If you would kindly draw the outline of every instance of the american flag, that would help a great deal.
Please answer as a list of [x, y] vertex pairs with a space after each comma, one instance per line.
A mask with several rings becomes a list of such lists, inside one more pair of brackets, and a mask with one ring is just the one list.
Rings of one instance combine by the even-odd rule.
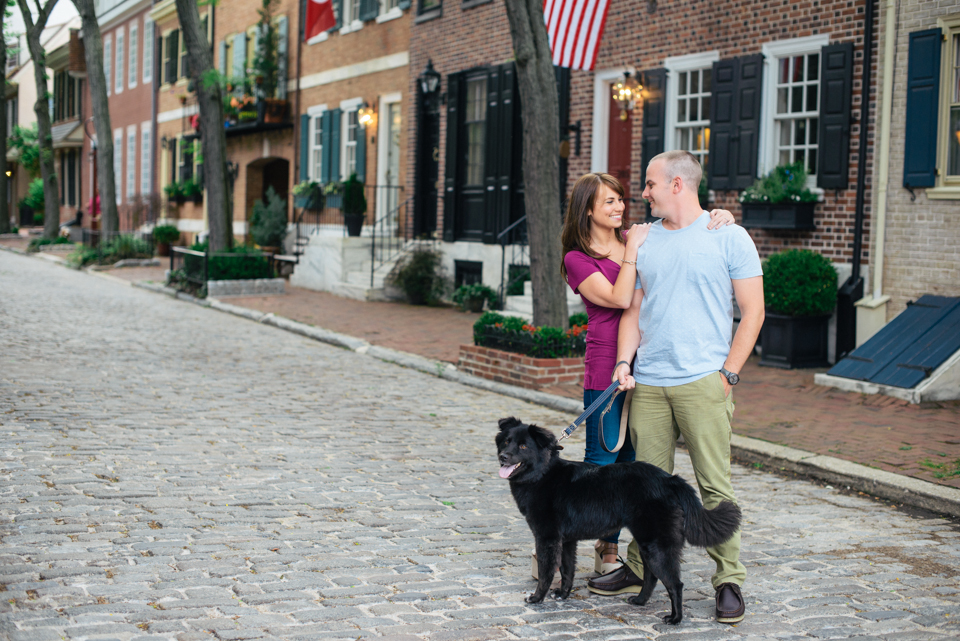
[[544, 0], [544, 16], [553, 56], [553, 65], [582, 70], [593, 70], [609, 6], [609, 0]]

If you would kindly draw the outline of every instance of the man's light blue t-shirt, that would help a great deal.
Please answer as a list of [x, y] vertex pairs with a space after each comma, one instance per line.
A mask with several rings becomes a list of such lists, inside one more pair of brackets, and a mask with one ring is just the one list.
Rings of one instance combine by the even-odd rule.
[[646, 240], [639, 250], [637, 260], [638, 278], [636, 288], [644, 291], [639, 317], [641, 340], [634, 369], [634, 377], [639, 384], [668, 387], [690, 383], [719, 370], [728, 356], [732, 340], [733, 306], [733, 280], [762, 276], [762, 267], [755, 245], [746, 230], [735, 224], [708, 231], [709, 214], [704, 212], [692, 225], [678, 230], [666, 230], [660, 221], [653, 224]]

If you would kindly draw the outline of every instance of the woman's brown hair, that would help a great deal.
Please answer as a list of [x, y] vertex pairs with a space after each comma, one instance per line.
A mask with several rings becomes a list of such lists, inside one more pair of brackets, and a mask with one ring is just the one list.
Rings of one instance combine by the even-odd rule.
[[[594, 258], [602, 258], [590, 248], [590, 219], [588, 214], [592, 211], [601, 185], [605, 185], [614, 191], [622, 198], [625, 192], [623, 186], [614, 176], [604, 173], [589, 173], [582, 176], [576, 181], [569, 198], [561, 235], [562, 257], [573, 250], [578, 250]], [[615, 236], [621, 244], [625, 243], [622, 234], [622, 229], [617, 229]], [[566, 282], [567, 279], [565, 263], [561, 260], [561, 274]]]

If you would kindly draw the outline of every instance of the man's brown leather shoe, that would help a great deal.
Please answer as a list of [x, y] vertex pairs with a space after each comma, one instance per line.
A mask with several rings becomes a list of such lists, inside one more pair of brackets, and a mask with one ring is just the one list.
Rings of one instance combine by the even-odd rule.
[[725, 623], [736, 623], [743, 620], [745, 613], [745, 605], [742, 596], [740, 586], [733, 583], [723, 583], [716, 589], [716, 618], [718, 622]]
[[639, 593], [644, 582], [625, 564], [615, 570], [607, 574], [588, 580], [588, 589], [592, 592], [603, 595], [614, 595], [626, 593]]

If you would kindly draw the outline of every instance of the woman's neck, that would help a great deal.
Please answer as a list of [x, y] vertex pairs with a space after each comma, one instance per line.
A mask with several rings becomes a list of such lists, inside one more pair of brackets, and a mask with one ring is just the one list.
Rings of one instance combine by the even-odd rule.
[[590, 242], [593, 249], [602, 255], [606, 255], [614, 248], [620, 245], [620, 241], [617, 235], [615, 229], [607, 228], [599, 228], [595, 226], [591, 226], [591, 233]]

